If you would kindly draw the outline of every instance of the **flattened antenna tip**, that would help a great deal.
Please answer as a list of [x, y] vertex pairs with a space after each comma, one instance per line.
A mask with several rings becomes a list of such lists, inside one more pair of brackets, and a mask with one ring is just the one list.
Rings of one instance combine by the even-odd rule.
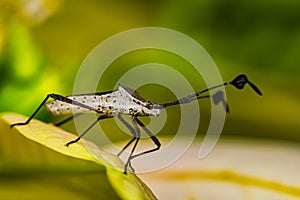
[[251, 87], [258, 95], [262, 96], [263, 94], [262, 93], [256, 85], [249, 81], [248, 82]]
[[259, 95], [262, 96], [262, 92], [258, 89], [258, 87], [248, 80], [247, 76], [245, 74], [241, 74], [239, 75], [232, 81], [229, 83], [231, 84], [237, 88], [238, 89], [243, 89], [245, 85], [246, 84], [248, 83], [253, 90]]
[[243, 89], [246, 83], [248, 83], [248, 79], [246, 75], [245, 74], [241, 74], [239, 75], [229, 83], [231, 84], [237, 88], [238, 89]]

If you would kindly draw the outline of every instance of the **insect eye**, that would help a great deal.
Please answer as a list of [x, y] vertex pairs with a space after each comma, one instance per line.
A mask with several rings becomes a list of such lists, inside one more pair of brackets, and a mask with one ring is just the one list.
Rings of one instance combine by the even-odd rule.
[[150, 102], [147, 106], [148, 109], [151, 110], [153, 109], [153, 104], [151, 103]]

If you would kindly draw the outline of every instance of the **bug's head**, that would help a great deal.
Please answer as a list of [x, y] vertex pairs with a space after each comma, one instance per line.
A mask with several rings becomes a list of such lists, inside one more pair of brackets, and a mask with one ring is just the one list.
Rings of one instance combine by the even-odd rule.
[[163, 108], [163, 106], [159, 104], [151, 103], [153, 102], [148, 102], [143, 108], [144, 113], [145, 113], [151, 116], [156, 116], [160, 115], [160, 113]]

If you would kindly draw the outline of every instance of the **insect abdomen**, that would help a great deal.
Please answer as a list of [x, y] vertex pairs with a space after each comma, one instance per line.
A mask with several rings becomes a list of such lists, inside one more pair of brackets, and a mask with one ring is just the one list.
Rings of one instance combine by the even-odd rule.
[[71, 104], [56, 100], [49, 102], [45, 104], [46, 109], [47, 107], [48, 112], [55, 116], [60, 115], [71, 114], [85, 112], [91, 112], [89, 109], [85, 108], [75, 105]]

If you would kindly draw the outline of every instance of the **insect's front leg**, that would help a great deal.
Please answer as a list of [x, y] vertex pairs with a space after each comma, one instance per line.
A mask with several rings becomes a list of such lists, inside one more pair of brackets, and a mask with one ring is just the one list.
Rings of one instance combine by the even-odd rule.
[[156, 146], [155, 148], [148, 150], [145, 151], [132, 156], [131, 157], [130, 159], [132, 160], [132, 159], [149, 153], [154, 152], [160, 149], [161, 145], [160, 141], [159, 141], [155, 135], [153, 135], [149, 129], [136, 117], [135, 116], [135, 120], [138, 125], [142, 127], [145, 132], [150, 138], [154, 143]]
[[136, 117], [132, 115], [131, 114], [131, 118], [130, 118], [135, 131], [136, 142], [135, 142], [133, 147], [131, 151], [127, 161], [124, 168], [124, 174], [127, 174], [127, 170], [129, 166], [131, 168], [133, 172], [135, 171], [132, 166], [131, 164], [131, 160], [133, 156], [133, 154], [135, 150], [140, 139], [141, 133], [140, 134], [140, 129], [138, 127], [136, 123]]
[[118, 116], [118, 118], [127, 128], [133, 135], [134, 136], [121, 150], [117, 155], [118, 156], [120, 156], [128, 147], [128, 145], [129, 147], [131, 143], [136, 140], [136, 132], [134, 128], [126, 121], [123, 119], [125, 118], [123, 118], [121, 113], [120, 113], [116, 116]]
[[132, 169], [133, 173], [134, 171], [134, 170], [131, 164], [131, 159], [138, 143], [140, 138], [140, 132], [139, 128], [138, 128], [135, 120], [135, 116], [131, 115], [130, 120], [131, 118], [132, 126], [122, 118], [121, 114], [118, 114], [118, 118], [128, 129], [132, 134], [134, 136], [122, 149], [117, 155], [119, 156], [131, 143], [135, 141], [134, 145], [131, 151], [127, 161], [125, 164], [124, 170], [124, 174], [127, 174], [127, 171], [128, 167]]
[[[136, 131], [136, 141], [132, 150], [131, 151], [130, 155], [125, 165], [124, 174], [127, 174], [127, 168], [129, 167], [134, 170], [132, 166], [131, 165], [131, 161], [132, 159], [146, 154], [149, 153], [156, 151], [160, 149], [161, 144], [159, 141], [151, 132], [136, 116], [132, 116], [132, 122], [134, 127]], [[150, 136], [151, 140], [154, 142], [157, 147], [140, 153], [133, 155], [135, 149], [140, 138], [140, 131], [137, 125], [141, 126], [148, 136]], [[124, 146], [127, 147], [128, 145]], [[131, 143], [130, 141], [129, 145]]]

